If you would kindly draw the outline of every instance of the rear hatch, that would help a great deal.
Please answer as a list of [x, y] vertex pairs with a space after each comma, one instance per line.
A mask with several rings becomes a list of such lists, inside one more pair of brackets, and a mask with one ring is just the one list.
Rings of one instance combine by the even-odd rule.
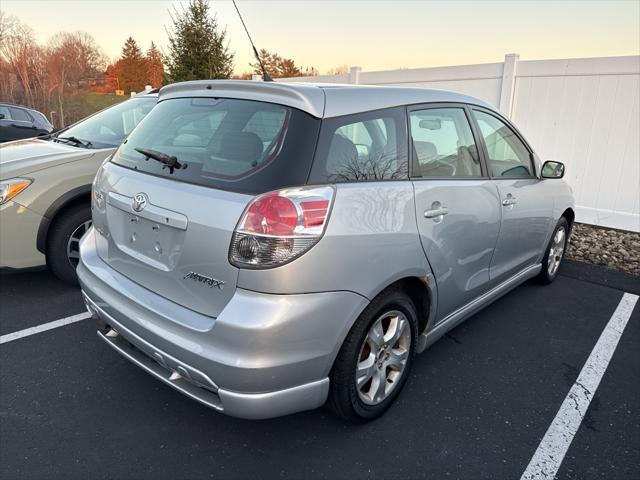
[[320, 122], [306, 113], [285, 106], [257, 101], [196, 97], [163, 99], [140, 124], [99, 173], [94, 186], [93, 210], [94, 224], [98, 232], [97, 243], [99, 256], [119, 273], [163, 297], [202, 314], [216, 317], [232, 297], [237, 283], [238, 269], [229, 263], [228, 256], [233, 232], [246, 206], [255, 195], [287, 186], [304, 184], [310, 167]]

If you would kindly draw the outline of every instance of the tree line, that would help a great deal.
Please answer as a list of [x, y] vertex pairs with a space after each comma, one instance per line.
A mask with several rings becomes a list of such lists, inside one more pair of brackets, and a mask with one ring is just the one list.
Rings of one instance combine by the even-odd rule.
[[[227, 31], [220, 26], [216, 15], [211, 13], [209, 0], [192, 0], [179, 10], [175, 7], [170, 11], [171, 25], [165, 27], [168, 37], [167, 53], [163, 53], [153, 41], [145, 52], [132, 36], [127, 38], [118, 59], [111, 63], [91, 35], [85, 32], [60, 32], [43, 45], [38, 44], [32, 29], [17, 19], [0, 12], [0, 101], [25, 105], [45, 113], [57, 127], [65, 126], [95, 111], [96, 107], [85, 99], [87, 92], [112, 93], [116, 90], [123, 90], [126, 94], [143, 90], [146, 84], [156, 88], [168, 83], [198, 79], [251, 78], [252, 73], [262, 75], [259, 62], [250, 64], [251, 71], [233, 77], [234, 55], [230, 49]], [[274, 78], [319, 74], [314, 67], [302, 68], [293, 60], [262, 49], [259, 55], [269, 75]]]

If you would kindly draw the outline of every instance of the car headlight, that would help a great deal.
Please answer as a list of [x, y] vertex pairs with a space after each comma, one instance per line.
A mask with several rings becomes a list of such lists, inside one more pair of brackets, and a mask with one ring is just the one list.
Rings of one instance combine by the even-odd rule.
[[20, 178], [11, 179], [0, 181], [0, 206], [13, 198], [18, 194], [25, 189], [32, 183], [32, 179]]

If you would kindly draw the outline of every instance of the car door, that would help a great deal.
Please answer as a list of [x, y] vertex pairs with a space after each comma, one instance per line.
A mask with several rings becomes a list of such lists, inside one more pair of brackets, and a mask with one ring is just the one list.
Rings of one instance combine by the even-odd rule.
[[9, 107], [10, 114], [12, 120], [10, 126], [12, 128], [11, 135], [13, 135], [13, 139], [18, 139], [34, 137], [38, 135], [38, 130], [27, 111], [23, 109], [15, 107]]
[[485, 109], [473, 108], [473, 115], [477, 123], [477, 129], [480, 133], [482, 146], [492, 180], [495, 184], [499, 193], [502, 215], [500, 234], [491, 266], [491, 277], [493, 282], [498, 283], [539, 261], [549, 232], [551, 215], [553, 208], [553, 199], [544, 193], [544, 187], [541, 180], [536, 173], [533, 153], [515, 129], [504, 119], [494, 112]]
[[488, 289], [490, 285], [489, 271], [492, 257], [498, 239], [500, 223], [500, 208], [496, 187], [487, 175], [486, 166], [482, 163], [467, 107], [457, 104], [440, 104], [427, 106], [411, 107], [408, 112], [412, 146], [411, 173], [415, 195], [416, 215], [421, 242], [435, 277], [438, 291], [437, 322], [441, 320]]
[[14, 128], [12, 125], [13, 122], [8, 107], [0, 104], [0, 142], [3, 142], [11, 140], [15, 138]]

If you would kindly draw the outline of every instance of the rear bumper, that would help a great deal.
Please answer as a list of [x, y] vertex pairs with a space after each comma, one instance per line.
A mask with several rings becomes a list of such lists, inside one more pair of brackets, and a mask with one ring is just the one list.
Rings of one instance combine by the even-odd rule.
[[336, 355], [349, 328], [367, 303], [365, 298], [350, 292], [333, 292], [298, 295], [270, 295], [238, 289], [217, 319], [207, 317], [169, 301], [138, 285], [113, 270], [98, 257], [95, 248], [95, 233], [92, 229], [83, 239], [78, 275], [88, 308], [119, 335], [106, 335], [107, 330], [98, 333], [110, 346], [148, 372], [174, 388], [206, 405], [229, 415], [245, 418], [268, 418], [319, 407], [326, 401], [329, 385], [328, 375]]

